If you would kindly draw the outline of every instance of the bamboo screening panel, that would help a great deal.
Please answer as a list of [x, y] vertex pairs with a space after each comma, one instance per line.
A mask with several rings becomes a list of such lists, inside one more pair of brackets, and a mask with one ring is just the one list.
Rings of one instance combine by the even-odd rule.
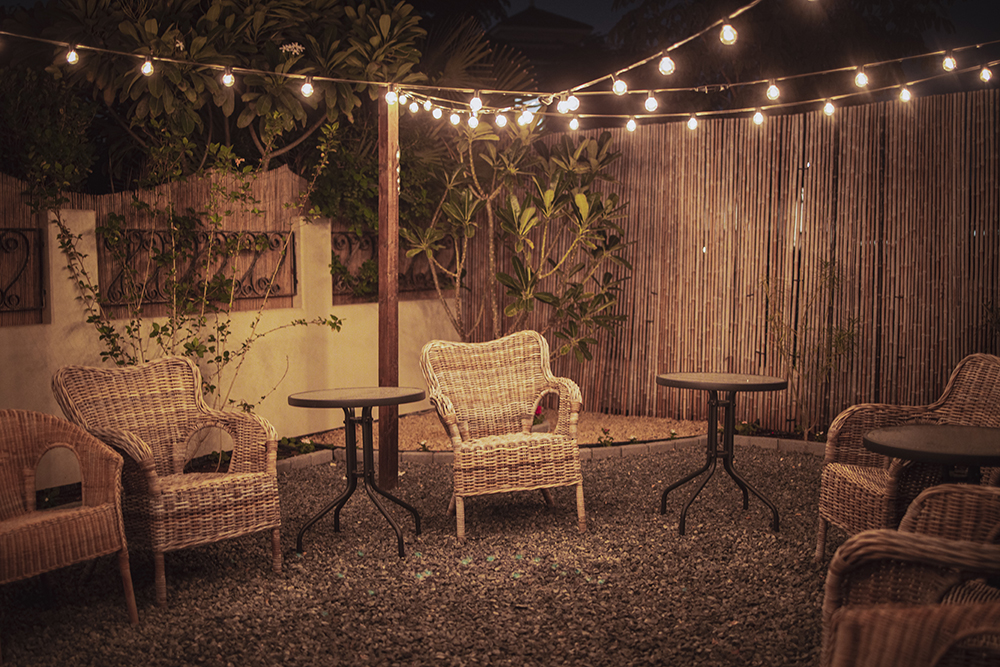
[[[633, 270], [622, 294], [620, 310], [629, 320], [616, 336], [603, 335], [593, 361], [582, 364], [565, 357], [554, 360], [553, 371], [579, 382], [587, 411], [704, 419], [708, 408], [703, 393], [656, 388], [657, 373], [684, 371], [744, 372], [788, 376], [786, 366], [772, 344], [767, 314], [779, 304], [767, 303], [765, 285], [787, 285], [784, 307], [799, 320], [798, 349], [816, 346], [825, 327], [858, 319], [857, 347], [829, 377], [811, 381], [803, 400], [827, 423], [846, 406], [867, 401], [925, 405], [939, 395], [956, 363], [972, 351], [997, 353], [1000, 333], [987, 325], [986, 303], [1000, 304], [1000, 98], [995, 90], [844, 108], [831, 118], [817, 112], [769, 118], [760, 128], [743, 119], [703, 120], [695, 132], [680, 123], [640, 127], [638, 132], [610, 129], [622, 158], [614, 164], [615, 189], [629, 205], [625, 225]], [[769, 428], [791, 429], [797, 417], [789, 392], [740, 395], [737, 416]], [[831, 296], [821, 295], [814, 304], [817, 326], [805, 329], [803, 299], [817, 288], [824, 262], [835, 262], [842, 280]], [[486, 253], [480, 246], [471, 257], [469, 316], [487, 296]], [[489, 316], [474, 333], [477, 341], [492, 337]], [[541, 313], [534, 313], [526, 326], [544, 329]]]

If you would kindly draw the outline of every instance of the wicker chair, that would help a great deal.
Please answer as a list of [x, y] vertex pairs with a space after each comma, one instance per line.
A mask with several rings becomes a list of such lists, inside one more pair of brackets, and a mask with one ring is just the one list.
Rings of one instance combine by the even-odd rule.
[[[0, 410], [0, 585], [117, 552], [130, 623], [138, 624], [138, 617], [130, 571], [129, 558], [122, 518], [120, 473], [123, 458], [78, 426], [53, 416], [20, 410]], [[35, 472], [45, 452], [61, 447], [69, 449], [75, 454], [81, 474], [82, 502], [38, 511], [35, 504], [36, 491]]]
[[[164, 553], [266, 530], [272, 532], [272, 571], [281, 573], [280, 512], [276, 470], [275, 430], [264, 418], [251, 414], [211, 410], [203, 400], [201, 375], [191, 359], [170, 357], [131, 367], [107, 369], [78, 366], [63, 367], [55, 373], [52, 384], [55, 397], [67, 417], [125, 455], [123, 512], [130, 543], [152, 548], [157, 605], [166, 604]], [[227, 473], [182, 473], [193, 453], [196, 432], [213, 427], [225, 430], [233, 439], [232, 456]]]
[[1000, 576], [1000, 488], [950, 484], [928, 488], [917, 497], [903, 518], [898, 531], [887, 529], [864, 531], [848, 539], [835, 553], [828, 571], [823, 609], [823, 666], [862, 665], [867, 667], [1000, 664], [1000, 592], [985, 579]]
[[[820, 562], [824, 558], [827, 528], [831, 522], [851, 535], [865, 530], [896, 527], [910, 503], [924, 488], [941, 483], [940, 467], [886, 457], [869, 451], [863, 445], [862, 438], [869, 430], [908, 423], [935, 423], [1000, 427], [1000, 357], [984, 354], [972, 354], [961, 361], [952, 373], [941, 397], [932, 404], [921, 406], [901, 406], [886, 404], [863, 404], [850, 407], [835, 419], [829, 431], [819, 501], [819, 521], [815, 559]], [[984, 470], [983, 483], [997, 483], [997, 470]]]
[[[429, 391], [429, 398], [452, 441], [454, 457], [454, 494], [449, 510], [457, 514], [457, 537], [463, 540], [465, 533], [464, 500], [470, 496], [541, 489], [548, 505], [553, 504], [549, 488], [575, 486], [579, 531], [586, 531], [582, 475], [576, 438], [576, 429], [581, 402], [579, 387], [571, 379], [553, 377], [549, 364], [549, 349], [546, 340], [536, 331], [522, 331], [490, 342], [466, 343], [431, 341], [422, 349], [421, 366]], [[557, 423], [551, 433], [531, 433], [534, 412], [542, 397], [551, 393], [559, 396]]]

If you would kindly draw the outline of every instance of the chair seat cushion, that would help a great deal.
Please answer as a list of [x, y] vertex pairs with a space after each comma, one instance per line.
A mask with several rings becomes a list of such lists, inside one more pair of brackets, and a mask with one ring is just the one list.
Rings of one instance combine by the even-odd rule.
[[455, 495], [464, 496], [575, 485], [583, 482], [576, 441], [570, 437], [546, 433], [515, 434], [482, 437], [464, 442], [454, 453]]
[[819, 511], [821, 516], [851, 534], [874, 528], [896, 527], [898, 522], [893, 505], [894, 501], [888, 495], [889, 474], [887, 469], [838, 463], [830, 463], [823, 468], [819, 505]]
[[119, 516], [113, 503], [98, 506], [61, 508], [31, 512], [0, 522], [0, 584], [22, 579], [121, 550], [123, 543]]

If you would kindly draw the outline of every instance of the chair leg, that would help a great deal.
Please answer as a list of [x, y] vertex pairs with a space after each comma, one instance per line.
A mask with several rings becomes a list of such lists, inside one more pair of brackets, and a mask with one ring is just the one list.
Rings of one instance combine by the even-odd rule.
[[455, 511], [457, 519], [457, 538], [460, 540], [464, 540], [465, 536], [465, 521], [464, 500], [462, 497], [454, 496], [453, 500], [455, 507]]
[[156, 603], [157, 606], [165, 606], [166, 602], [166, 591], [164, 561], [164, 554], [161, 550], [153, 553], [154, 563], [154, 579]]
[[128, 614], [130, 623], [134, 625], [138, 624], [138, 615], [130, 569], [130, 562], [127, 547], [123, 547], [119, 553], [119, 566], [125, 594]]
[[448, 514], [454, 516], [456, 512], [456, 496], [453, 494], [450, 500], [448, 508]]
[[546, 504], [550, 508], [555, 507], [556, 503], [549, 488], [542, 488], [541, 492]]
[[825, 553], [826, 536], [829, 523], [826, 519], [820, 517], [817, 533], [817, 545], [814, 558], [814, 562], [820, 562], [824, 559]]
[[586, 518], [583, 485], [581, 481], [576, 487], [577, 512], [578, 516], [579, 532], [583, 533], [586, 532]]
[[280, 528], [274, 528], [271, 533], [272, 545], [272, 569], [275, 574], [281, 574], [282, 568], [282, 556], [280, 542]]

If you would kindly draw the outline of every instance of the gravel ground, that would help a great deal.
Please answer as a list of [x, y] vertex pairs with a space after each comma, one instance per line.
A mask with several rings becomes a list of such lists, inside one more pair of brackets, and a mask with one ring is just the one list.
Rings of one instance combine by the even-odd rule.
[[770, 531], [770, 512], [752, 496], [749, 510], [742, 510], [738, 488], [720, 469], [689, 510], [686, 537], [677, 536], [677, 516], [693, 485], [670, 494], [666, 516], [657, 512], [663, 486], [704, 463], [703, 448], [680, 443], [675, 451], [584, 462], [589, 532], [577, 533], [573, 490], [556, 490], [557, 508], [546, 508], [539, 493], [504, 494], [467, 500], [467, 541], [456, 540], [454, 518], [446, 514], [451, 486], [450, 466], [403, 463], [398, 495], [421, 510], [423, 534], [418, 537], [406, 512], [393, 512], [405, 528], [406, 558], [398, 558], [394, 534], [361, 490], [342, 510], [342, 532], [334, 533], [331, 516], [306, 533], [304, 556], [294, 553], [296, 531], [344, 482], [342, 464], [309, 467], [280, 475], [285, 570], [274, 576], [268, 565], [269, 540], [263, 533], [166, 555], [168, 603], [163, 609], [153, 606], [152, 561], [147, 553], [132, 553], [132, 571], [141, 624], [129, 626], [114, 556], [0, 588], [0, 641], [5, 665], [223, 665], [817, 665], [821, 634], [820, 610], [825, 568], [812, 563], [821, 457], [748, 447], [738, 449], [736, 467], [780, 508], [781, 532]]

